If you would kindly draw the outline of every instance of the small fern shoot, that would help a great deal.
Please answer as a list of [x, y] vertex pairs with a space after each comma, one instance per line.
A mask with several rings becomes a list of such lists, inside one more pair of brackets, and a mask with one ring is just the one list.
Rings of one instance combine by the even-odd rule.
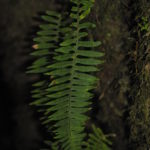
[[86, 150], [110, 150], [110, 147], [109, 146], [113, 144], [107, 139], [106, 135], [104, 135], [104, 134], [100, 128], [95, 127], [95, 125], [92, 126], [93, 132], [94, 133], [90, 133], [89, 136], [88, 140], [89, 141], [85, 142]]

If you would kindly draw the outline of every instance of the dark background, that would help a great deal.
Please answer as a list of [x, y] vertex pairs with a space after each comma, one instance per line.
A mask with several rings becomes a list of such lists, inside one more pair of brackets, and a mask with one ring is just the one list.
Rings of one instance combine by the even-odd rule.
[[[1, 109], [0, 117], [1, 121], [0, 126], [0, 142], [1, 150], [35, 150], [40, 148], [42, 144], [43, 138], [46, 133], [44, 128], [40, 124], [39, 118], [35, 108], [29, 106], [29, 104], [32, 100], [30, 96], [31, 83], [35, 80], [35, 76], [25, 75], [26, 67], [31, 64], [32, 58], [28, 55], [32, 50], [32, 39], [35, 35], [36, 27], [39, 23], [36, 18], [38, 18], [40, 13], [48, 9], [64, 9], [66, 5], [65, 1], [51, 0], [0, 0], [0, 111]], [[130, 29], [130, 16], [131, 14], [128, 0], [120, 1], [122, 0], [97, 0], [94, 8], [89, 18], [97, 24], [97, 30], [91, 32], [96, 38], [102, 42], [101, 50], [105, 52], [106, 56], [106, 62], [98, 75], [100, 82], [97, 87], [96, 92], [95, 105], [92, 114], [92, 118], [91, 122], [94, 122], [103, 129], [105, 133], [115, 133], [116, 137], [112, 138], [113, 142], [113, 150], [127, 150], [128, 133], [126, 129], [126, 119], [125, 114], [128, 102], [127, 97], [127, 93], [129, 89], [129, 81], [127, 61], [126, 56], [131, 48]]]

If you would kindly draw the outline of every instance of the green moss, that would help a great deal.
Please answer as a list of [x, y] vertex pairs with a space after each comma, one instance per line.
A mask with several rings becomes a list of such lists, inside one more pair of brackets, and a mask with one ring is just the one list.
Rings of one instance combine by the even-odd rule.
[[[147, 150], [150, 146], [150, 77], [150, 57], [148, 49], [149, 49], [150, 43], [149, 39], [150, 37], [148, 33], [150, 32], [150, 24], [149, 20], [150, 16], [148, 7], [147, 9], [141, 5], [136, 5], [140, 7], [135, 10], [141, 10], [138, 14], [136, 11], [135, 24], [136, 24], [134, 28], [134, 35], [136, 43], [135, 49], [134, 53], [136, 53], [136, 56], [134, 60], [133, 69], [132, 67], [134, 77], [131, 79], [135, 82], [131, 83], [133, 84], [131, 91], [131, 96], [132, 104], [130, 108], [129, 118], [130, 122], [130, 144], [132, 149], [135, 150]], [[142, 1], [145, 7], [146, 6], [150, 6], [150, 3], [146, 1]]]

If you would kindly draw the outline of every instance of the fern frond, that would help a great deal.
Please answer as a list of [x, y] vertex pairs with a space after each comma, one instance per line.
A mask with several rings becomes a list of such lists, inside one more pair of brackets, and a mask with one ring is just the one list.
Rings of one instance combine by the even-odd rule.
[[72, 1], [74, 5], [72, 9], [72, 13], [70, 15], [73, 21], [69, 28], [68, 32], [65, 36], [64, 40], [60, 43], [60, 47], [54, 50], [58, 55], [53, 57], [54, 62], [46, 68], [51, 71], [45, 74], [52, 76], [53, 80], [47, 90], [47, 97], [51, 100], [44, 104], [48, 106], [45, 114], [49, 116], [45, 123], [48, 123], [54, 121], [55, 123], [54, 131], [55, 135], [55, 138], [61, 146], [60, 150], [61, 149], [66, 150], [82, 150], [82, 143], [86, 134], [83, 133], [86, 121], [88, 120], [88, 116], [84, 114], [91, 109], [90, 106], [91, 102], [90, 101], [93, 96], [93, 94], [89, 91], [93, 90], [98, 79], [90, 73], [98, 71], [97, 66], [104, 62], [98, 59], [104, 55], [99, 52], [91, 50], [95, 47], [99, 46], [101, 42], [97, 41], [96, 42], [88, 40], [88, 36], [87, 29], [94, 26], [94, 25], [88, 22], [86, 23], [81, 20], [89, 13], [86, 12], [87, 8], [90, 10], [93, 2], [85, 0], [76, 0]]
[[[93, 49], [101, 44], [99, 41], [95, 41], [89, 40], [88, 33], [88, 28], [95, 28], [95, 24], [88, 22], [84, 22], [84, 18], [89, 14], [94, 3], [94, 0], [70, 0], [73, 4], [72, 11], [70, 17], [72, 21], [68, 27], [68, 22], [65, 22], [60, 14], [56, 12], [51, 11], [47, 11], [45, 15], [41, 18], [48, 23], [40, 26], [41, 31], [37, 32], [37, 37], [33, 39], [35, 43], [34, 47], [35, 51], [30, 54], [37, 58], [29, 68], [28, 73], [34, 73], [40, 75], [40, 80], [33, 85], [34, 89], [32, 92], [32, 97], [36, 100], [31, 104], [38, 106], [40, 111], [42, 111], [44, 115], [41, 119], [42, 123], [48, 127], [48, 130], [52, 130], [54, 134], [55, 143], [49, 142], [48, 143], [52, 148], [54, 150], [58, 149], [67, 150], [81, 150], [82, 148], [84, 139], [86, 135], [84, 132], [85, 124], [88, 119], [86, 113], [90, 110], [91, 100], [93, 96], [91, 92], [94, 88], [98, 80], [93, 74], [99, 70], [97, 66], [104, 61], [100, 59], [104, 54]], [[89, 140], [93, 140], [91, 136]], [[50, 124], [55, 124], [51, 127]], [[102, 144], [103, 148], [105, 148]]]

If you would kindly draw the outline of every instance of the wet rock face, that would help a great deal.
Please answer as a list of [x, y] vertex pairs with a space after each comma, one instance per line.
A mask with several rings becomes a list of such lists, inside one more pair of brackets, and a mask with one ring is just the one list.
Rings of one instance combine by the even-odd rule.
[[126, 94], [129, 88], [129, 80], [127, 62], [126, 57], [128, 52], [131, 48], [129, 39], [130, 33], [128, 27], [128, 23], [130, 16], [130, 11], [128, 11], [128, 2], [127, 0], [123, 2], [119, 0], [105, 0], [99, 1], [97, 0], [93, 15], [94, 19], [97, 24], [96, 37], [103, 42], [101, 48], [105, 53], [105, 57], [106, 61], [101, 72], [99, 73], [100, 83], [98, 90], [100, 96], [98, 101], [97, 108], [96, 118], [97, 122], [103, 126], [104, 130], [108, 133], [115, 133], [116, 137], [113, 140], [113, 149], [118, 150], [122, 149], [123, 150], [127, 150], [126, 123], [124, 113], [126, 109], [127, 105], [127, 98]]

